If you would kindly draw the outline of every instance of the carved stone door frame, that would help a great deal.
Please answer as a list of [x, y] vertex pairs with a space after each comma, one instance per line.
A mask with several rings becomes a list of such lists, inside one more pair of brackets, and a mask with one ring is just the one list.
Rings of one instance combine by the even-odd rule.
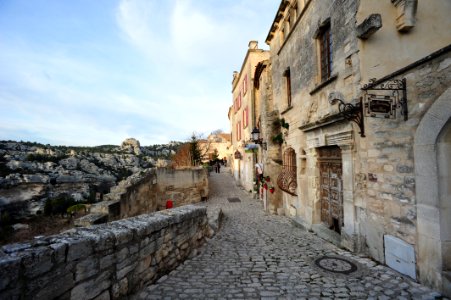
[[318, 148], [318, 161], [320, 173], [320, 192], [321, 222], [330, 229], [340, 233], [344, 225], [343, 206], [343, 182], [342, 178], [343, 174], [342, 158], [341, 149], [337, 146], [326, 147]]

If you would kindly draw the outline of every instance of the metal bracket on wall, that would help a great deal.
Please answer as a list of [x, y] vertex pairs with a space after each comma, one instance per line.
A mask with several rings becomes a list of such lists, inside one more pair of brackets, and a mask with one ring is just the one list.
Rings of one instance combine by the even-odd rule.
[[[374, 78], [370, 80], [368, 84], [364, 84], [361, 89], [366, 92], [365, 99], [365, 111], [368, 116], [374, 117], [383, 116], [386, 118], [394, 114], [393, 110], [397, 108], [401, 109], [401, 114], [404, 118], [404, 122], [408, 120], [408, 111], [406, 87], [406, 79], [396, 79], [380, 83]], [[396, 102], [394, 109], [390, 107], [392, 102]], [[382, 91], [388, 91], [392, 95], [388, 95]]]
[[364, 123], [363, 114], [363, 107], [362, 98], [360, 98], [360, 101], [354, 105], [350, 103], [346, 103], [341, 99], [338, 98], [334, 98], [329, 100], [330, 104], [335, 104], [338, 100], [339, 104], [339, 113], [345, 120], [354, 122], [355, 123], [359, 126], [360, 132], [361, 137], [365, 137]]

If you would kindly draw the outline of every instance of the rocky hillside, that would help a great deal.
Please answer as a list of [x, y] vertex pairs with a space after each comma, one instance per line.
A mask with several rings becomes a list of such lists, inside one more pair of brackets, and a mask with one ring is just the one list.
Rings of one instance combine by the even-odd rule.
[[53, 146], [34, 143], [7, 141], [0, 141], [0, 213], [7, 211], [8, 213], [18, 217], [43, 213], [46, 200], [57, 198], [63, 195], [76, 201], [85, 202], [95, 202], [101, 200], [103, 194], [109, 192], [110, 188], [116, 185], [120, 181], [133, 174], [138, 173], [159, 164], [165, 164], [158, 157], [171, 155], [172, 151], [170, 147], [158, 147], [157, 150], [147, 147], [141, 147], [138, 140], [133, 139], [127, 139], [119, 146], [77, 147]]

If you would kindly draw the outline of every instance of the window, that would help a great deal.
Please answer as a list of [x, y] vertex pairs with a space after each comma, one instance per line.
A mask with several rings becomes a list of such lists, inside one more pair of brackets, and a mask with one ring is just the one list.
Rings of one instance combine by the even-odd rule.
[[296, 195], [297, 184], [296, 165], [296, 154], [293, 148], [289, 148], [284, 151], [283, 157], [283, 168], [281, 173], [277, 179], [277, 183], [280, 189], [292, 195]]
[[238, 112], [239, 108], [240, 110], [241, 104], [241, 93], [235, 98], [234, 103], [234, 111], [235, 113]]
[[243, 81], [243, 94], [244, 96], [247, 92], [248, 81], [247, 74], [246, 74]]
[[239, 141], [241, 140], [241, 121], [238, 121], [236, 124], [236, 140]]
[[291, 97], [291, 79], [290, 68], [287, 68], [283, 74], [283, 76], [285, 79], [286, 90], [287, 106], [290, 107], [292, 106]]
[[317, 37], [319, 43], [319, 47], [320, 77], [322, 83], [331, 77], [332, 69], [332, 41], [330, 27], [330, 22], [328, 22], [320, 28], [320, 31]]
[[247, 127], [249, 123], [248, 120], [248, 108], [246, 105], [246, 107], [243, 111], [243, 129]]

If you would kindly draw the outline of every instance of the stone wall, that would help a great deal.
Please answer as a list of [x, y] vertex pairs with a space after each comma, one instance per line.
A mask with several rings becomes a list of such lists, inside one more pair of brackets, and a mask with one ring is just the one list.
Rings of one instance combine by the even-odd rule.
[[200, 202], [203, 199], [207, 198], [209, 193], [208, 182], [208, 173], [207, 169], [201, 168], [175, 169], [159, 168], [157, 171], [157, 185], [160, 192], [160, 202], [164, 207], [166, 200], [170, 199], [174, 201], [174, 206], [178, 206]]
[[[416, 173], [424, 172], [437, 169], [436, 163], [431, 160], [422, 163], [414, 155], [415, 136], [418, 132], [419, 124], [424, 121], [425, 115], [438, 99], [451, 86], [451, 51], [401, 74], [398, 78], [407, 78], [407, 93], [409, 116], [407, 122], [400, 118], [394, 120], [367, 118], [366, 123], [368, 135], [363, 145], [368, 149], [362, 163], [362, 169], [365, 173], [355, 175], [364, 178], [360, 182], [367, 187], [365, 199], [356, 211], [361, 220], [361, 231], [364, 235], [371, 256], [381, 262], [385, 262], [385, 252], [388, 248], [384, 241], [384, 236], [388, 235], [393, 236], [411, 245], [416, 251], [416, 259], [420, 265], [426, 259], [420, 253], [421, 248], [428, 248], [424, 253], [433, 253], [430, 249], [431, 241], [421, 245], [417, 234], [423, 234], [430, 237], [435, 230], [441, 231], [439, 225], [430, 226], [428, 223], [427, 228], [418, 228], [423, 222], [425, 213], [421, 211], [421, 203], [417, 199], [424, 198], [429, 203], [434, 203], [434, 192], [435, 186], [431, 184], [418, 189]], [[425, 135], [432, 136], [438, 133], [441, 128], [436, 124], [438, 118], [434, 115], [434, 128], [428, 128]], [[438, 212], [428, 216], [428, 220], [439, 220]], [[427, 146], [426, 152], [435, 153], [435, 146]], [[428, 173], [428, 182], [433, 182], [433, 176]], [[434, 204], [434, 208], [439, 206]]]
[[131, 218], [89, 228], [77, 228], [58, 235], [37, 239], [29, 243], [5, 245], [0, 249], [0, 299], [51, 299], [55, 298], [72, 299], [115, 299], [122, 298], [137, 291], [145, 285], [152, 283], [175, 268], [187, 258], [196, 254], [196, 249], [202, 245], [209, 233], [206, 208], [202, 207], [186, 206]]
[[161, 210], [165, 208], [167, 200], [172, 200], [175, 207], [190, 204], [197, 203], [208, 197], [208, 173], [206, 169], [200, 168], [178, 169], [154, 168], [131, 176], [112, 189], [111, 193], [104, 196], [105, 201], [97, 203], [90, 208], [90, 214], [74, 221], [77, 226], [83, 226], [121, 219]]

